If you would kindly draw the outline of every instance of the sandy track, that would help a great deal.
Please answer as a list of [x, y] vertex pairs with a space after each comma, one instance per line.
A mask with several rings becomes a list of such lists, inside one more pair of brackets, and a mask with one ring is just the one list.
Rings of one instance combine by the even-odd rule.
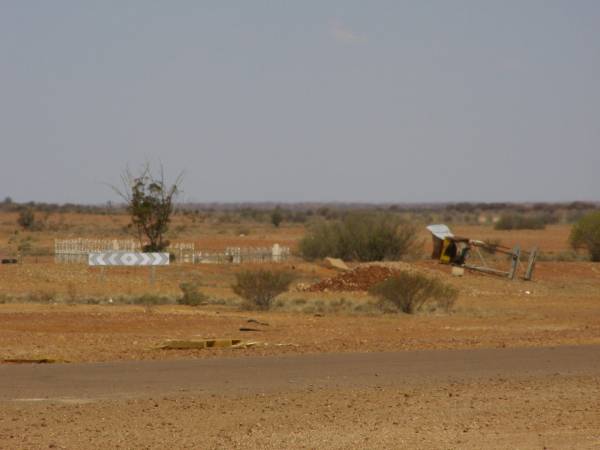
[[0, 366], [0, 449], [191, 448], [268, 448], [317, 448], [506, 449], [594, 449], [600, 447], [600, 346], [402, 352], [398, 353], [345, 354], [176, 361], [155, 361], [36, 366]]
[[150, 361], [82, 364], [0, 366], [0, 399], [110, 398], [169, 394], [184, 391], [211, 393], [254, 393], [296, 390], [312, 387], [332, 388], [345, 387], [366, 387], [383, 384], [392, 385], [411, 379], [447, 380], [456, 378], [473, 379], [495, 376], [514, 377], [530, 375], [600, 375], [600, 345], [573, 347], [418, 351], [387, 353], [354, 353], [301, 356], [272, 357], [224, 358], [208, 360]]

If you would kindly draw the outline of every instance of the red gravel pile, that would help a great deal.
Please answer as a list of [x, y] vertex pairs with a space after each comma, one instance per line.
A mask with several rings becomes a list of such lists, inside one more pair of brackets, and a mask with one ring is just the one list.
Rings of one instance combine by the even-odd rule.
[[371, 265], [373, 266], [361, 266], [332, 278], [324, 280], [309, 287], [305, 290], [309, 292], [328, 292], [351, 291], [368, 291], [370, 287], [400, 272], [385, 266]]

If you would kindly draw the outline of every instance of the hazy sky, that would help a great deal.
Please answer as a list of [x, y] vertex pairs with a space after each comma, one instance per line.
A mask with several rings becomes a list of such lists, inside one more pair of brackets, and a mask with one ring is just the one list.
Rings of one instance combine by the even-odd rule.
[[600, 200], [600, 0], [508, 1], [268, 1], [60, 1], [4, 0], [0, 5], [0, 196], [21, 200], [98, 203], [116, 198], [106, 183], [117, 183], [120, 171], [127, 165], [136, 170], [145, 160], [163, 163], [170, 177], [185, 170], [184, 201], [372, 201], [379, 202]]

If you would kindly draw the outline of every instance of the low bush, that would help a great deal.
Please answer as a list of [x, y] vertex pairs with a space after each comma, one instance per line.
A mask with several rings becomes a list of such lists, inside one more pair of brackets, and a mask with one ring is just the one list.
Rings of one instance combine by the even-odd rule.
[[146, 293], [140, 296], [131, 298], [130, 301], [131, 303], [136, 305], [151, 306], [173, 303], [168, 297], [155, 294]]
[[78, 287], [78, 285], [72, 282], [68, 282], [67, 285], [66, 299], [66, 303], [73, 304], [77, 303], [79, 298]]
[[239, 236], [242, 235], [247, 236], [251, 234], [251, 228], [246, 226], [241, 226], [243, 227], [238, 227], [236, 231], [235, 230], [235, 234]]
[[570, 236], [570, 243], [574, 249], [585, 248], [588, 252], [592, 261], [600, 262], [600, 211], [596, 211], [588, 214], [581, 218], [572, 228]]
[[378, 213], [352, 213], [346, 215], [342, 220], [331, 222], [319, 222], [313, 225], [299, 245], [300, 252], [305, 259], [312, 260], [330, 256], [349, 261], [369, 261], [398, 260], [415, 250], [418, 242], [416, 228], [392, 214]]
[[177, 299], [177, 303], [182, 305], [197, 306], [208, 302], [208, 297], [203, 293], [199, 290], [200, 284], [199, 280], [191, 280], [193, 281], [182, 282], [179, 286], [182, 292], [182, 296]]
[[274, 309], [290, 312], [299, 312], [309, 314], [360, 314], [364, 315], [381, 313], [378, 305], [372, 300], [349, 298], [331, 299], [297, 298], [295, 299], [287, 299], [277, 300], [274, 305]]
[[26, 208], [21, 210], [17, 219], [17, 223], [25, 230], [32, 230], [36, 223], [35, 218], [35, 214], [31, 208]]
[[447, 311], [451, 309], [455, 302], [458, 296], [458, 290], [437, 279], [420, 274], [415, 274], [407, 272], [402, 272], [397, 275], [393, 276], [371, 288], [370, 293], [381, 300], [380, 304], [383, 310], [391, 304], [395, 309], [405, 313], [412, 314], [422, 309], [427, 303], [434, 307], [439, 307]]
[[270, 310], [274, 299], [280, 294], [286, 291], [291, 283], [295, 278], [293, 274], [289, 272], [260, 269], [258, 270], [247, 270], [236, 274], [236, 282], [232, 287], [233, 291], [245, 301], [247, 309]]
[[549, 261], [566, 262], [583, 261], [587, 258], [583, 255], [578, 254], [575, 250], [566, 250], [568, 251], [550, 252], [539, 252], [537, 258], [538, 261]]
[[39, 303], [46, 304], [55, 302], [57, 297], [56, 292], [49, 290], [42, 290], [44, 289], [29, 293], [26, 297], [26, 301], [35, 303]]
[[279, 227], [284, 218], [280, 207], [276, 207], [271, 214], [271, 223], [277, 228]]

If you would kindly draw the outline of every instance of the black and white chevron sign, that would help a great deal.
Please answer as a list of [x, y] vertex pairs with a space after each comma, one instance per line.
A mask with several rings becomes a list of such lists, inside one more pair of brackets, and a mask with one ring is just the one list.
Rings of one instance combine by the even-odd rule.
[[90, 253], [88, 257], [88, 266], [146, 266], [169, 265], [169, 253], [152, 253], [130, 252], [105, 252], [101, 253]]

